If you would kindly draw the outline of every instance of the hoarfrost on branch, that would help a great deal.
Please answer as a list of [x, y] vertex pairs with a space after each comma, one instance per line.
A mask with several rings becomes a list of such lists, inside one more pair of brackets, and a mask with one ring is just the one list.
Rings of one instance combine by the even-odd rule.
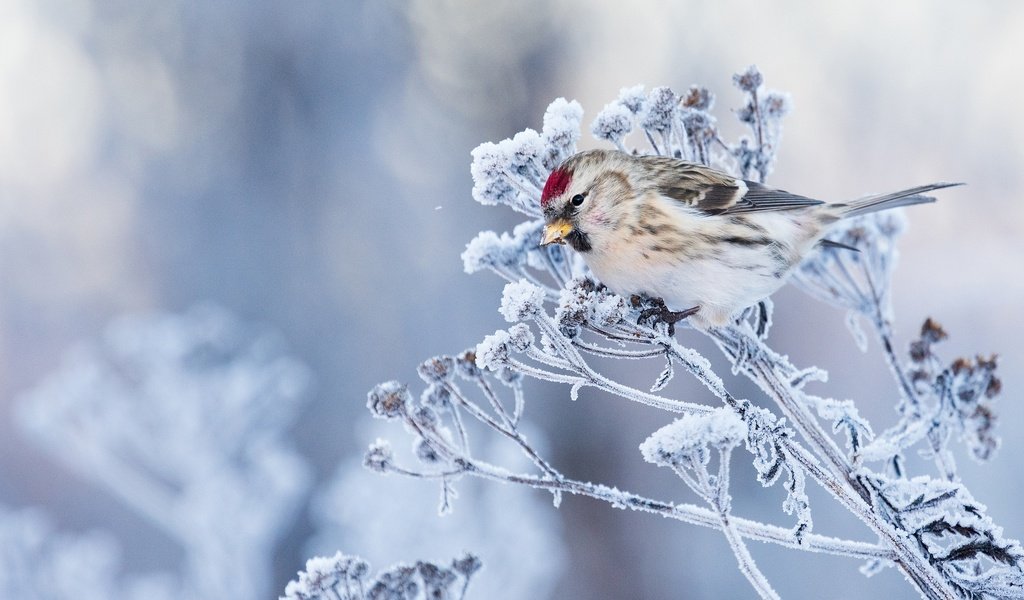
[[[806, 389], [809, 383], [827, 381], [827, 372], [815, 366], [798, 367], [768, 345], [772, 303], [767, 300], [731, 325], [706, 332], [691, 330], [674, 337], [667, 325], [640, 318], [655, 300], [617, 297], [592, 278], [580, 258], [561, 246], [537, 246], [542, 225], [539, 194], [550, 170], [576, 150], [583, 113], [578, 103], [557, 99], [544, 116], [542, 133], [527, 130], [499, 143], [484, 143], [473, 152], [473, 195], [480, 203], [506, 205], [529, 218], [510, 233], [481, 232], [462, 255], [467, 273], [487, 269], [508, 281], [499, 309], [511, 326], [487, 336], [473, 349], [424, 362], [444, 367], [419, 370], [427, 386], [420, 399], [392, 381], [369, 392], [372, 413], [403, 423], [419, 449], [414, 464], [399, 464], [380, 440], [371, 446], [365, 463], [374, 470], [439, 481], [446, 500], [462, 476], [528, 485], [549, 492], [557, 507], [563, 494], [578, 494], [724, 532], [741, 571], [761, 598], [778, 596], [745, 547], [751, 539], [809, 551], [824, 552], [862, 560], [865, 575], [894, 565], [925, 599], [1024, 597], [1024, 551], [1016, 540], [1006, 538], [959, 480], [952, 445], [961, 440], [974, 459], [987, 460], [999, 445], [992, 402], [1001, 390], [994, 356], [943, 360], [935, 348], [948, 334], [930, 318], [903, 357], [893, 340], [890, 284], [904, 221], [898, 210], [844, 220], [829, 236], [836, 244], [821, 247], [802, 264], [793, 281], [811, 295], [848, 311], [847, 321], [859, 347], [867, 348], [866, 322], [881, 347], [900, 395], [894, 423], [876, 433], [851, 400], [816, 396]], [[771, 174], [781, 139], [781, 120], [793, 107], [788, 95], [765, 88], [762, 73], [752, 66], [732, 79], [744, 98], [735, 115], [749, 132], [734, 143], [723, 139], [712, 111], [716, 98], [706, 87], [694, 86], [681, 95], [666, 87], [626, 87], [589, 125], [594, 137], [625, 152], [662, 154], [709, 165], [764, 183]], [[631, 401], [675, 414], [675, 420], [651, 435], [640, 447], [644, 460], [672, 470], [703, 505], [660, 500], [573, 478], [551, 464], [523, 434], [526, 411], [525, 377], [564, 384], [573, 400], [583, 387], [593, 387]], [[781, 508], [795, 520], [788, 529], [733, 515], [729, 494], [730, 460], [742, 449], [765, 487], [781, 482], [787, 494]], [[842, 539], [819, 532], [805, 486], [819, 485], [864, 524], [867, 541]], [[750, 378], [765, 396], [752, 401], [732, 395], [704, 357], [684, 344], [687, 337], [709, 335], [736, 372]], [[648, 392], [608, 378], [591, 365], [595, 358], [660, 361], [666, 365]], [[512, 468], [484, 458], [467, 434], [466, 420], [475, 420], [520, 451], [532, 468]], [[693, 376], [711, 392], [708, 398], [676, 399], [661, 393], [678, 370]], [[903, 455], [915, 448], [935, 462], [935, 474], [907, 474]]]

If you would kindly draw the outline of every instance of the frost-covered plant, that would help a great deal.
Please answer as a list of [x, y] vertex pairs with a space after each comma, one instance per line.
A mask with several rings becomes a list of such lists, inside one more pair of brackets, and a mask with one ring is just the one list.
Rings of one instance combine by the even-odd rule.
[[[473, 152], [474, 198], [485, 204], [504, 204], [530, 217], [510, 234], [480, 233], [462, 255], [467, 273], [487, 269], [508, 280], [499, 309], [511, 326], [496, 332], [468, 351], [426, 360], [419, 372], [427, 387], [417, 396], [400, 382], [381, 383], [369, 393], [368, 406], [375, 417], [405, 424], [418, 451], [413, 465], [398, 460], [385, 440], [371, 445], [365, 464], [373, 470], [439, 480], [445, 508], [459, 479], [469, 475], [548, 490], [557, 504], [565, 492], [724, 531], [744, 575], [763, 598], [776, 595], [746, 550], [745, 538], [862, 559], [865, 575], [895, 565], [924, 598], [1024, 598], [1024, 554], [1018, 542], [1006, 538], [959, 481], [949, 445], [954, 437], [963, 441], [976, 459], [988, 458], [997, 445], [991, 401], [1000, 390], [994, 358], [958, 359], [946, 366], [932, 348], [947, 335], [930, 319], [911, 346], [909, 364], [897, 355], [891, 329], [890, 281], [902, 222], [898, 212], [878, 213], [844, 221], [833, 242], [807, 258], [795, 280], [807, 292], [851, 311], [848, 322], [862, 348], [867, 343], [858, 321], [866, 319], [877, 333], [901, 394], [896, 424], [877, 436], [853, 403], [808, 393], [806, 383], [826, 380], [826, 372], [816, 367], [799, 368], [767, 345], [772, 303], [766, 300], [730, 326], [679, 336], [709, 335], [737, 372], [757, 383], [770, 404], [734, 397], [705, 358], [676, 339], [670, 326], [648, 318], [658, 310], [654, 299], [617, 297], [593, 280], [579, 257], [560, 246], [537, 247], [541, 228], [539, 192], [550, 170], [576, 151], [583, 111], [578, 103], [558, 99], [548, 108], [541, 133], [529, 130], [501, 142], [483, 144]], [[708, 507], [659, 500], [566, 476], [547, 460], [523, 433], [525, 377], [565, 384], [572, 399], [586, 386], [682, 416], [652, 435], [640, 448], [646, 460], [671, 469]], [[669, 88], [626, 88], [594, 118], [591, 133], [625, 152], [651, 152], [715, 166], [740, 176], [765, 181], [771, 173], [780, 139], [780, 122], [791, 106], [787, 95], [765, 90], [761, 73], [754, 66], [733, 77], [745, 100], [735, 114], [751, 131], [735, 143], [724, 141], [711, 114], [715, 96], [698, 85], [679, 96]], [[767, 487], [782, 480], [787, 495], [781, 507], [796, 520], [790, 530], [732, 515], [728, 490], [729, 462], [739, 446], [750, 454], [760, 482]], [[806, 485], [820, 485], [867, 527], [877, 543], [840, 539], [815, 532]], [[612, 380], [593, 367], [591, 357], [665, 361], [665, 368], [648, 391]], [[511, 442], [534, 465], [532, 470], [513, 469], [484, 458], [466, 431], [471, 418]], [[664, 396], [661, 392], [679, 368], [701, 381], [719, 402], [718, 407]], [[935, 461], [939, 476], [909, 476], [902, 456], [914, 447]], [[717, 453], [717, 469], [710, 469], [712, 453]], [[643, 148], [629, 146], [635, 136]]]
[[206, 305], [183, 314], [127, 317], [113, 323], [99, 343], [84, 345], [68, 355], [63, 367], [18, 400], [18, 416], [24, 429], [55, 457], [87, 479], [96, 481], [183, 546], [186, 562], [180, 597], [211, 598], [255, 598], [267, 593], [275, 543], [300, 506], [310, 480], [308, 466], [284, 437], [302, 401], [309, 376], [306, 367], [284, 353], [280, 338], [244, 326], [221, 309]]
[[0, 597], [8, 599], [83, 600], [109, 600], [113, 598], [125, 599], [168, 600], [182, 597], [167, 577], [152, 575], [126, 578], [120, 574], [121, 550], [113, 539], [100, 531], [77, 535], [55, 531], [49, 520], [36, 509], [10, 510], [0, 506]]
[[482, 566], [482, 562], [473, 554], [466, 554], [445, 566], [419, 560], [415, 565], [395, 564], [373, 577], [369, 576], [370, 564], [356, 556], [349, 556], [338, 552], [330, 557], [315, 557], [308, 560], [305, 571], [299, 572], [298, 577], [287, 585], [281, 600], [460, 600], [465, 597], [468, 586], [473, 576]]
[[[359, 554], [375, 564], [385, 564], [404, 557], [438, 560], [469, 549], [486, 560], [491, 568], [473, 584], [470, 596], [478, 598], [546, 598], [552, 594], [566, 561], [558, 515], [547, 507], [544, 497], [509, 486], [497, 486], [480, 479], [459, 482], [457, 499], [449, 498], [447, 514], [438, 515], [435, 488], [431, 481], [412, 481], [400, 476], [382, 477], [375, 471], [400, 461], [430, 460], [430, 448], [420, 442], [393, 447], [384, 440], [366, 458], [367, 469], [361, 461], [354, 458], [341, 462], [333, 479], [314, 496], [310, 513], [317, 533], [305, 547], [307, 556], [334, 553], [342, 539], [345, 547], [359, 548]], [[475, 436], [475, 452], [511, 470], [527, 470], [532, 464], [516, 448], [495, 436]], [[387, 433], [388, 423], [365, 422], [366, 437]], [[541, 446], [544, 440], [531, 430], [530, 443]], [[515, 565], [515, 569], [500, 568], [504, 565]]]

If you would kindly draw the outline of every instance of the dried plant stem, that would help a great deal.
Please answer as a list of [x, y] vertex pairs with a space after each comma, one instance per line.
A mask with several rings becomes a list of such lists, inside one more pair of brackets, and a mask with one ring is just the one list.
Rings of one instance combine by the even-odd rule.
[[739, 361], [739, 353], [733, 345], [739, 339], [754, 348], [746, 359], [739, 362], [743, 371], [769, 395], [789, 418], [817, 455], [824, 458], [830, 469], [822, 469], [819, 463], [802, 448], [788, 440], [787, 449], [808, 473], [845, 506], [876, 532], [894, 551], [896, 564], [916, 586], [923, 597], [931, 599], [953, 599], [959, 597], [946, 580], [921, 554], [915, 541], [904, 533], [898, 531], [871, 509], [872, 494], [854, 474], [845, 458], [803, 404], [798, 402], [789, 383], [781, 378], [770, 357], [777, 356], [759, 340], [736, 327], [726, 330], [717, 330], [712, 334], [726, 353]]
[[[509, 472], [493, 465], [475, 459], [463, 463], [467, 473], [495, 480], [516, 483], [542, 489], [589, 497], [607, 502], [618, 507], [656, 514], [679, 521], [715, 529], [721, 529], [720, 516], [713, 510], [687, 503], [676, 504], [652, 499], [599, 484], [566, 478], [556, 479], [549, 477]], [[805, 534], [801, 540], [794, 538], [792, 530], [730, 515], [731, 523], [740, 536], [767, 543], [772, 543], [794, 549], [819, 552], [865, 559], [893, 560], [895, 556], [891, 551], [870, 543], [847, 540], [816, 534]]]

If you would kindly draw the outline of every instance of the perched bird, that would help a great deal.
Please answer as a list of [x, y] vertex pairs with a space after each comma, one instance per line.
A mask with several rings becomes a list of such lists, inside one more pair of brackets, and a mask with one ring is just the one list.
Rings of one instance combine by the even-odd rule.
[[571, 156], [551, 173], [543, 189], [541, 203], [546, 223], [541, 244], [564, 243], [577, 250], [596, 277], [612, 291], [624, 296], [643, 295], [664, 301], [660, 317], [671, 324], [687, 316], [696, 327], [705, 328], [727, 324], [746, 308], [766, 298], [782, 286], [799, 263], [818, 243], [823, 243], [831, 225], [844, 218], [892, 208], [935, 201], [922, 193], [961, 184], [935, 183], [843, 203], [828, 203], [737, 178], [707, 166], [663, 156], [636, 156], [612, 150], [590, 150]]

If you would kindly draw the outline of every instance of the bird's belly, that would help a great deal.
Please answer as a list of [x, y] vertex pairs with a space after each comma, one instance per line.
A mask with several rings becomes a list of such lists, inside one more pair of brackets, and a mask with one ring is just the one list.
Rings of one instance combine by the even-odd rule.
[[588, 265], [599, 280], [620, 295], [644, 294], [664, 300], [669, 309], [679, 311], [697, 306], [701, 307], [701, 317], [716, 325], [723, 325], [737, 312], [769, 296], [784, 284], [789, 268], [781, 269], [778, 263], [766, 259], [763, 249], [760, 253], [752, 253], [747, 257], [735, 257], [733, 263], [716, 256], [679, 258], [626, 250], [613, 257], [597, 255], [586, 257]]

